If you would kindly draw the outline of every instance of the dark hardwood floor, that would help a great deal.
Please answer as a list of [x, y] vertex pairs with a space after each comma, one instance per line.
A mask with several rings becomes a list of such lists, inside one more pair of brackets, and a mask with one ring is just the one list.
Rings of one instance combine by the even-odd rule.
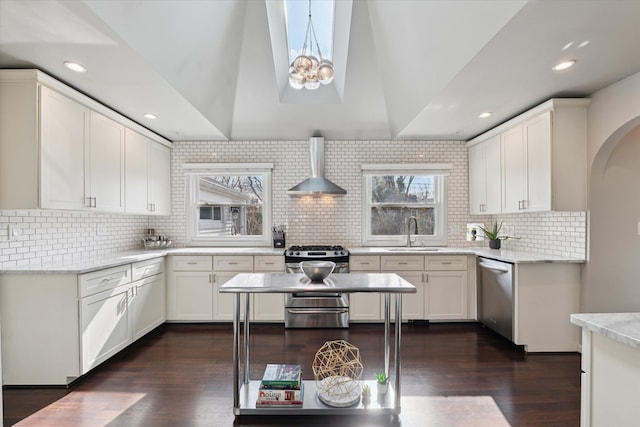
[[[4, 389], [4, 425], [39, 426], [324, 426], [492, 426], [579, 426], [580, 358], [578, 354], [527, 354], [492, 332], [473, 323], [402, 326], [402, 412], [398, 418], [382, 417], [291, 416], [287, 417], [232, 416], [232, 329], [230, 325], [200, 324], [166, 324], [91, 372], [69, 388]], [[251, 378], [260, 378], [266, 363], [293, 363], [302, 365], [305, 379], [312, 379], [311, 365], [316, 351], [328, 340], [345, 339], [360, 349], [364, 368], [363, 378], [371, 379], [383, 366], [383, 325], [353, 325], [347, 330], [286, 330], [281, 325], [252, 325], [251, 343]]]

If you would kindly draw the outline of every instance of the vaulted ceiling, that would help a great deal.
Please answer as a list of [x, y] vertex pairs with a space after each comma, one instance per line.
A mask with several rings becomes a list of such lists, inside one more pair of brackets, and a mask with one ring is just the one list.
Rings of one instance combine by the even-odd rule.
[[[336, 76], [334, 82], [315, 91], [289, 89], [282, 0], [0, 0], [0, 68], [39, 68], [171, 140], [301, 140], [318, 133], [328, 139], [468, 139], [551, 97], [587, 96], [601, 88], [640, 71], [640, 0], [577, 0], [534, 1], [474, 0], [336, 0]], [[80, 61], [89, 71], [80, 75], [62, 67], [65, 60]], [[568, 58], [578, 61], [574, 67], [560, 72], [551, 71], [553, 65]], [[159, 117], [152, 121], [142, 115], [151, 111]], [[490, 118], [478, 119], [478, 113], [492, 111]]]

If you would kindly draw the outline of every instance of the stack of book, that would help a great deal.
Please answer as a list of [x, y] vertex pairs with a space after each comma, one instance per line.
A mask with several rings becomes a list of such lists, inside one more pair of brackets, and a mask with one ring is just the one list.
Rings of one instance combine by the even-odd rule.
[[302, 407], [303, 401], [303, 387], [301, 369], [300, 365], [272, 364], [268, 364], [266, 368], [259, 388], [258, 397], [256, 401], [256, 408], [273, 407]]

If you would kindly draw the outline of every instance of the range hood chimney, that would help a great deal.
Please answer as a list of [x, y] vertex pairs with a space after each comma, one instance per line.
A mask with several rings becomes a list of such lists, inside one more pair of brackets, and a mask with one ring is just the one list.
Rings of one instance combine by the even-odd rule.
[[345, 190], [324, 177], [324, 137], [311, 137], [309, 141], [310, 149], [311, 177], [296, 185], [286, 192], [292, 196], [315, 195], [342, 195], [347, 194]]

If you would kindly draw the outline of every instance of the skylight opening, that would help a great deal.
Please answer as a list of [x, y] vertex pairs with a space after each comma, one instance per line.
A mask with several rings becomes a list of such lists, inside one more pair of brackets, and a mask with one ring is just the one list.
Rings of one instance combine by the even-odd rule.
[[[309, 2], [298, 0], [284, 0], [285, 8], [285, 18], [289, 57], [289, 65], [293, 62], [295, 58], [302, 53], [309, 16]], [[323, 58], [333, 61], [334, 26], [335, 22], [335, 0], [311, 0], [311, 16], [320, 50]], [[317, 46], [307, 46], [307, 49], [311, 48], [314, 54], [317, 54]]]

